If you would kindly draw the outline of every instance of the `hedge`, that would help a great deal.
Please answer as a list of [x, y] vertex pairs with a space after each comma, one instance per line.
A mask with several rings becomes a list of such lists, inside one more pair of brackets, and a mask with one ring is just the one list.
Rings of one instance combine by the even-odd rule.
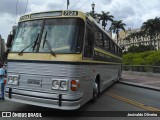
[[147, 65], [160, 66], [160, 50], [156, 51], [149, 51], [137, 53], [128, 53], [124, 55], [123, 56], [123, 64], [126, 65]]

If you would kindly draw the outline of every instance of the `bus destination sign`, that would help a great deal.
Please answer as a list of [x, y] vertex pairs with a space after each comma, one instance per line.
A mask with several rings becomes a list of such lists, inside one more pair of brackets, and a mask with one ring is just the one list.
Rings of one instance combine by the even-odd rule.
[[64, 11], [64, 16], [77, 16], [78, 15], [78, 11]]
[[29, 19], [31, 17], [29, 15], [25, 15], [20, 17], [20, 21]]

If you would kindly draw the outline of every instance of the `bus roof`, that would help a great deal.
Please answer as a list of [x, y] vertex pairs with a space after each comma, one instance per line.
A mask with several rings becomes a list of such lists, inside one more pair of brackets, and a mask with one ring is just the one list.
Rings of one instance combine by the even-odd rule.
[[59, 10], [57, 11], [50, 11], [40, 12], [28, 14], [24, 15], [20, 17], [19, 22], [27, 21], [36, 19], [51, 18], [71, 17], [74, 18], [72, 17], [79, 18], [83, 18], [81, 19], [86, 20], [87, 17], [92, 23], [95, 23], [93, 24], [97, 26], [95, 27], [97, 27], [106, 34], [107, 34], [108, 37], [120, 48], [110, 36], [102, 27], [101, 25], [97, 23], [93, 17], [88, 14], [81, 11], [64, 10]]
[[20, 17], [19, 22], [20, 22], [36, 19], [50, 18], [65, 17], [77, 17], [81, 18], [85, 20], [86, 16], [85, 13], [84, 13], [80, 11], [74, 11], [64, 10], [61, 10], [57, 11], [50, 11], [40, 12], [28, 14], [24, 15]]

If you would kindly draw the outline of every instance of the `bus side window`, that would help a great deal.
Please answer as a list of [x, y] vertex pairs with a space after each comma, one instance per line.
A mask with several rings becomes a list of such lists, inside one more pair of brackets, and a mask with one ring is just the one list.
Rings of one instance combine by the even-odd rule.
[[95, 32], [95, 44], [96, 46], [100, 46], [99, 37], [100, 39], [100, 33], [99, 32]]
[[104, 36], [101, 32], [97, 31], [99, 32], [95, 32], [95, 45], [99, 47], [104, 48]]
[[115, 49], [114, 53], [117, 54], [117, 46], [115, 44]]
[[109, 50], [109, 39], [105, 34], [104, 36], [104, 48], [107, 50]]
[[91, 29], [87, 28], [86, 31], [85, 42], [84, 53], [84, 57], [91, 58], [92, 58], [93, 52], [93, 51], [94, 37], [92, 33]]
[[104, 42], [103, 35], [100, 31], [99, 43], [99, 47], [104, 48]]
[[113, 41], [110, 41], [110, 49], [112, 53], [115, 53], [115, 45]]

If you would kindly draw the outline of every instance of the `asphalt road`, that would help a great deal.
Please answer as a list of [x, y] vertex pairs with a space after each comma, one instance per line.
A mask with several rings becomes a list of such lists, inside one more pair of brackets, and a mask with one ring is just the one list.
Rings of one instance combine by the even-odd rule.
[[[96, 111], [113, 111], [114, 111], [116, 115], [118, 113], [115, 111], [129, 111], [127, 112], [132, 113], [135, 111], [160, 111], [160, 103], [159, 105], [160, 97], [160, 92], [155, 91], [142, 88], [135, 87], [117, 83], [115, 84], [106, 90], [100, 95], [98, 99], [95, 103], [89, 102], [87, 103], [78, 110], [79, 111], [83, 111], [82, 113], [81, 113], [83, 117], [79, 117], [73, 118], [71, 119], [84, 119], [82, 118], [87, 116], [83, 116], [83, 112], [85, 113], [84, 111], [95, 111], [93, 113], [95, 117]], [[18, 103], [6, 101], [1, 101], [0, 104], [0, 111], [40, 111], [53, 112], [53, 115], [55, 110], [56, 109], [53, 109], [41, 107], [29, 105]], [[63, 118], [63, 114], [61, 118], [59, 117], [55, 119], [70, 119], [72, 118]], [[105, 118], [98, 117], [98, 119], [103, 119]], [[91, 119], [91, 118], [87, 117], [86, 119]], [[144, 117], [140, 119], [146, 119], [145, 117]], [[108, 118], [112, 120], [114, 118]], [[117, 119], [121, 120], [121, 118], [117, 118]], [[104, 112], [103, 114], [107, 113], [108, 112]], [[154, 119], [159, 119], [155, 117]], [[18, 119], [16, 118], [11, 118], [14, 119]], [[53, 119], [51, 118], [46, 118], [49, 119]], [[92, 119], [96, 119], [97, 118], [92, 118]], [[97, 114], [99, 113], [101, 112], [97, 112]], [[150, 118], [152, 117], [148, 118], [148, 119], [152, 119]], [[134, 119], [133, 116], [132, 119]]]

